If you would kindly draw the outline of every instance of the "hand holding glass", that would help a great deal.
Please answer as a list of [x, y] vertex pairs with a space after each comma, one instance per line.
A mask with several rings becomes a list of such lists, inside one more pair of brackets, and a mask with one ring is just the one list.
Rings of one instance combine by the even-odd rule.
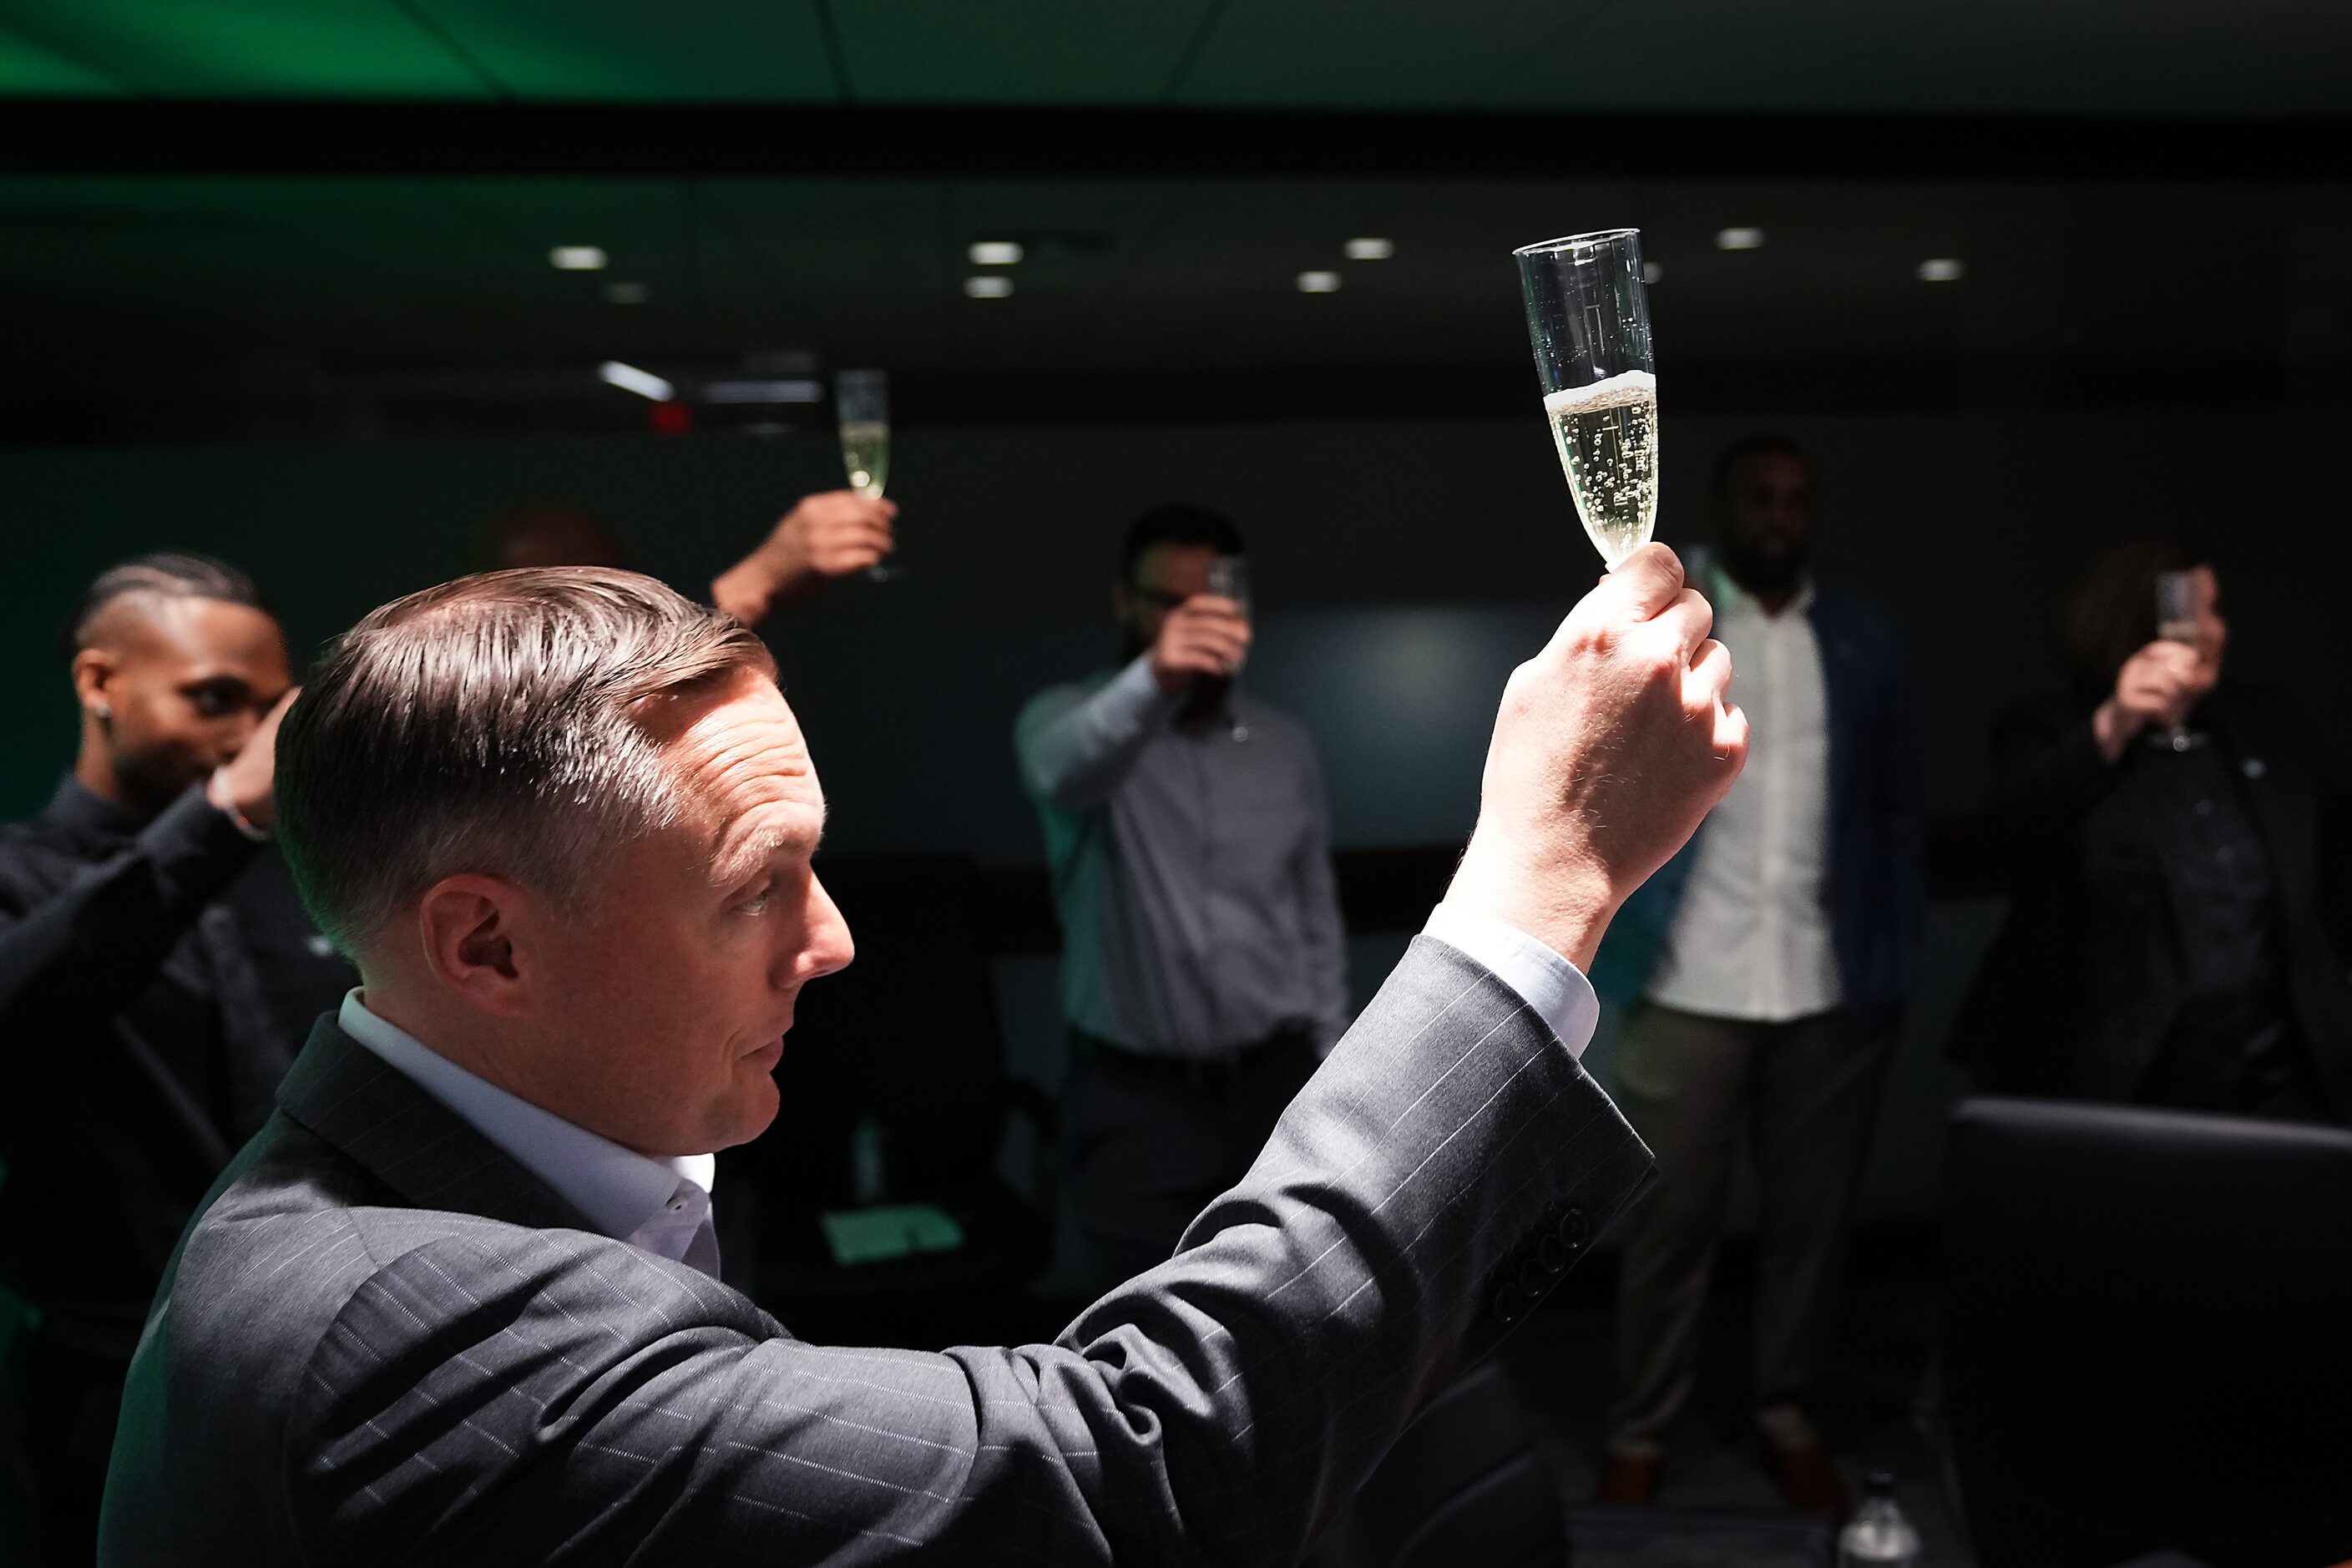
[[1625, 229], [1569, 237], [1517, 250], [1530, 340], [1554, 437], [1584, 530], [1612, 570], [1653, 536], [1657, 503], [1657, 398], [1650, 322], [1638, 230]]

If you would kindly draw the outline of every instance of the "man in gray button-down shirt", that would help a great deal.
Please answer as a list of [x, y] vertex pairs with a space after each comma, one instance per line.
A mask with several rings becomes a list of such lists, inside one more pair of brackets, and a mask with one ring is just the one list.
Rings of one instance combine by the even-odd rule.
[[1041, 813], [1064, 937], [1063, 993], [1074, 1061], [1066, 1093], [1069, 1179], [1091, 1268], [1106, 1287], [1166, 1258], [1192, 1216], [1248, 1168], [1286, 1104], [1349, 1022], [1344, 938], [1331, 875], [1322, 779], [1305, 728], [1236, 686], [1250, 634], [1245, 605], [1209, 589], [1216, 563], [1241, 556], [1242, 536], [1223, 516], [1191, 506], [1148, 511], [1127, 531], [1114, 596], [1126, 643], [1118, 669], [1039, 693], [1021, 713], [1015, 737], [1024, 784]]

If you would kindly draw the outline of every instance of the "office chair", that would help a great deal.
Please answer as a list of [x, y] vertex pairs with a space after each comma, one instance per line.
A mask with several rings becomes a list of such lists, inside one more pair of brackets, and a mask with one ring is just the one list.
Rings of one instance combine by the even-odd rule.
[[2102, 1568], [2168, 1548], [2231, 1568], [2306, 1568], [2352, 1558], [2352, 1131], [2139, 1108], [1980, 1098], [1961, 1103], [1950, 1121], [1941, 1343], [1952, 1457], [1980, 1561], [2008, 1568]]

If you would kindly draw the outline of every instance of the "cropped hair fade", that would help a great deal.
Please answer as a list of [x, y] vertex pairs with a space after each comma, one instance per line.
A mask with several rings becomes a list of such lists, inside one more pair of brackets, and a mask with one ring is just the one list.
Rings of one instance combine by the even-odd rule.
[[748, 627], [643, 575], [606, 568], [515, 569], [470, 576], [410, 595], [373, 611], [337, 641], [283, 721], [277, 742], [276, 812], [279, 843], [314, 920], [348, 953], [383, 930], [405, 904], [446, 876], [467, 870], [505, 877], [562, 902], [578, 896], [600, 858], [619, 844], [675, 821], [678, 806], [656, 746], [637, 719], [646, 700], [688, 691], [745, 668], [774, 677], [771, 654]]
[[134, 596], [210, 600], [248, 607], [276, 616], [253, 579], [244, 570], [217, 558], [194, 552], [166, 551], [140, 555], [102, 571], [88, 586], [67, 622], [60, 640], [63, 653], [69, 661], [90, 645], [93, 631], [102, 613], [119, 601]]

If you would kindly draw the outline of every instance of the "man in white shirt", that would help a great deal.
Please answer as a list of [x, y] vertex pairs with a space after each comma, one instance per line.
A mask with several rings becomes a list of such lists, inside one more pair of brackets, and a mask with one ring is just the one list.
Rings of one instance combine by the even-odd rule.
[[1718, 608], [1717, 635], [1737, 656], [1754, 748], [1744, 776], [1612, 933], [1594, 981], [1633, 1003], [1617, 1069], [1619, 1100], [1658, 1157], [1661, 1181], [1632, 1221], [1621, 1277], [1620, 1384], [1598, 1495], [1605, 1502], [1646, 1503], [1660, 1487], [1667, 1429], [1694, 1388], [1703, 1312], [1733, 1151], [1744, 1129], [1753, 1151], [1761, 1198], [1753, 1407], [1768, 1469], [1790, 1504], [1837, 1517], [1846, 1510], [1844, 1488], [1805, 1408], [1830, 1318], [1846, 1218], [1910, 972], [1921, 912], [1920, 834], [1912, 711], [1891, 626], [1870, 606], [1819, 588], [1805, 570], [1813, 519], [1811, 464], [1787, 439], [1759, 436], [1733, 446], [1718, 465], [1712, 513], [1717, 564], [1706, 590]]

